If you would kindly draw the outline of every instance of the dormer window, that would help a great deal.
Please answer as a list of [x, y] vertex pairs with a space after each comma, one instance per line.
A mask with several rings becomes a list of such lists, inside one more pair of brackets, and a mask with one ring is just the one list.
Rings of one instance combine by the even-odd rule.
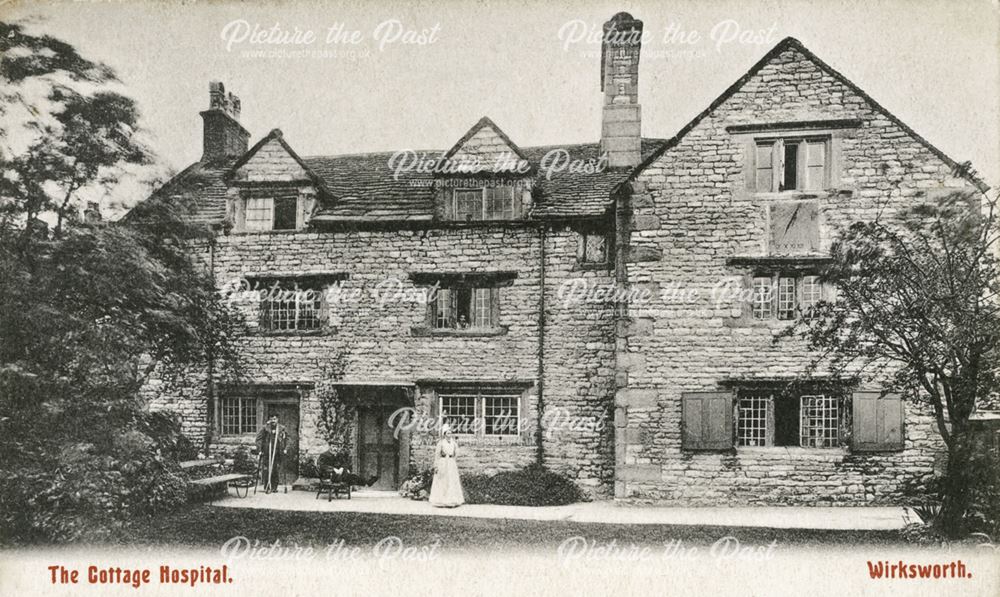
[[246, 209], [245, 229], [249, 231], [284, 230], [291, 230], [296, 228], [297, 207], [297, 198], [256, 198], [247, 200]]
[[273, 190], [266, 192], [252, 191], [237, 200], [235, 224], [237, 230], [250, 232], [292, 230], [303, 228], [307, 223], [312, 209], [313, 199], [308, 195], [300, 195], [297, 188], [291, 191]]
[[453, 212], [457, 221], [510, 220], [517, 218], [517, 210], [514, 185], [507, 184], [505, 185], [488, 186], [481, 188], [457, 188], [453, 190]]

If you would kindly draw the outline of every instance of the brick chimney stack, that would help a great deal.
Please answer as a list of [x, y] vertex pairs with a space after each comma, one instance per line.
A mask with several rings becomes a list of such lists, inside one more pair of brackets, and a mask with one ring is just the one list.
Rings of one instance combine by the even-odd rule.
[[601, 70], [601, 88], [604, 93], [602, 120], [601, 151], [607, 154], [609, 168], [625, 168], [638, 165], [641, 157], [641, 108], [638, 102], [638, 71], [643, 23], [624, 11], [612, 17], [603, 27]]
[[210, 100], [210, 108], [200, 113], [204, 121], [203, 146], [203, 154], [202, 161], [213, 161], [240, 156], [247, 151], [250, 134], [239, 122], [241, 107], [240, 99], [230, 92], [227, 96], [223, 83], [214, 81], [209, 84]]

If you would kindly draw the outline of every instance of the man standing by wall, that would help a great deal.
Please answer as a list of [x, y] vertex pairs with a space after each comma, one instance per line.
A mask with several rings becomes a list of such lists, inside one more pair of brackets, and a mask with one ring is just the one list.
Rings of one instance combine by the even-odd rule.
[[275, 413], [268, 417], [265, 424], [257, 434], [256, 439], [260, 462], [261, 477], [266, 493], [275, 491], [279, 482], [279, 472], [287, 447], [287, 433], [278, 423], [278, 417]]

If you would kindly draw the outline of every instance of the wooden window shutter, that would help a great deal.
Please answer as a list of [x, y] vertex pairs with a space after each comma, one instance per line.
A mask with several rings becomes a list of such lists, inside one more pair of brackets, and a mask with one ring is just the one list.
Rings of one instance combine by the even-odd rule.
[[754, 190], [758, 192], [771, 192], [775, 188], [773, 183], [774, 179], [774, 170], [773, 166], [774, 162], [776, 143], [762, 143], [754, 145], [755, 156], [754, 163], [755, 166], [754, 171]]
[[522, 219], [525, 209], [524, 200], [523, 198], [526, 191], [526, 185], [520, 181], [513, 182], [512, 191], [513, 199], [512, 197], [513, 217], [515, 219]]
[[894, 394], [883, 395], [876, 391], [862, 391], [852, 393], [852, 450], [859, 452], [883, 452], [904, 450], [904, 413], [901, 396]]
[[311, 195], [299, 195], [298, 202], [299, 211], [296, 224], [299, 229], [304, 228], [307, 226], [312, 214], [315, 203], [315, 198]]
[[234, 200], [234, 229], [238, 231], [244, 231], [246, 228], [245, 215], [246, 197], [241, 196]]
[[802, 161], [805, 167], [805, 190], [823, 190], [826, 186], [827, 141], [823, 140], [812, 140], [803, 144], [805, 148], [805, 155]]
[[682, 392], [682, 448], [689, 450], [724, 450], [733, 448], [733, 413], [731, 392]]

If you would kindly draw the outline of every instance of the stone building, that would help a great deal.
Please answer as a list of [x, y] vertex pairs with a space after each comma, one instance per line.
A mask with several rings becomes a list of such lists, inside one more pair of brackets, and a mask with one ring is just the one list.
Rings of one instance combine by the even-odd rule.
[[239, 340], [247, 375], [237, 383], [195, 374], [182, 389], [154, 392], [154, 406], [180, 412], [185, 432], [223, 452], [249, 443], [267, 413], [277, 412], [294, 437], [290, 470], [334, 443], [349, 451], [362, 474], [379, 473], [382, 488], [395, 488], [408, 474], [428, 467], [438, 423], [458, 427], [462, 470], [487, 472], [522, 467], [539, 458], [598, 497], [653, 498], [678, 503], [887, 503], [931, 474], [941, 448], [929, 416], [874, 387], [855, 387], [821, 376], [793, 385], [811, 358], [795, 341], [772, 343], [773, 335], [832, 291], [819, 280], [831, 238], [843, 227], [927, 194], [983, 185], [791, 37], [781, 42], [671, 139], [642, 138], [638, 87], [641, 22], [622, 12], [606, 23], [600, 70], [604, 104], [600, 141], [591, 144], [521, 148], [487, 117], [477, 123], [448, 150], [299, 157], [278, 129], [248, 147], [250, 135], [239, 123], [240, 101], [213, 82], [204, 121], [204, 156], [157, 192], [158, 197], [192, 194], [198, 207], [193, 217], [216, 230], [213, 241], [198, 248], [221, 287], [229, 292], [246, 317], [249, 332]]

